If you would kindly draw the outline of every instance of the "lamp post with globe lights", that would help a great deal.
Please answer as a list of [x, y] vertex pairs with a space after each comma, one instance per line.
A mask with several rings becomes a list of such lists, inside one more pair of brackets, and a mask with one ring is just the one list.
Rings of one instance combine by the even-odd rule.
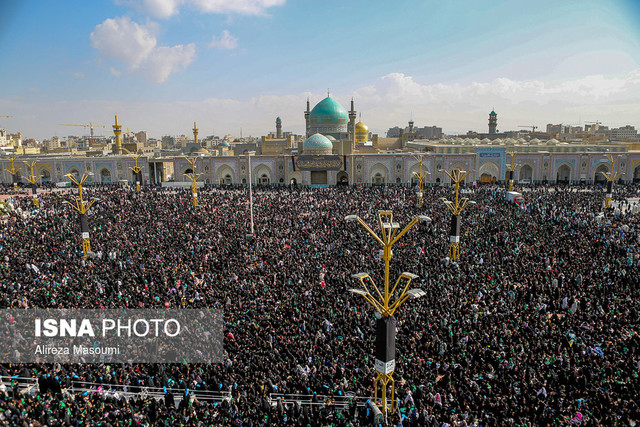
[[431, 173], [427, 170], [423, 171], [423, 167], [424, 155], [420, 154], [420, 155], [413, 156], [419, 163], [419, 172], [414, 172], [413, 175], [417, 179], [418, 183], [417, 190], [417, 198], [416, 207], [421, 208], [423, 204], [423, 183], [427, 175]]
[[192, 181], [192, 206], [197, 209], [198, 203], [197, 180], [202, 174], [196, 174], [196, 170], [197, 162], [199, 158], [195, 157], [193, 158], [186, 158], [187, 162], [191, 164], [192, 168], [192, 172], [184, 174]]
[[18, 193], [18, 182], [17, 175], [20, 170], [14, 163], [17, 157], [13, 156], [10, 159], [11, 164], [8, 168], [7, 166], [7, 171], [12, 175], [12, 179], [15, 193]]
[[465, 208], [470, 204], [475, 205], [476, 201], [469, 201], [467, 197], [461, 198], [459, 196], [459, 190], [460, 184], [472, 171], [467, 172], [459, 169], [454, 169], [451, 173], [444, 171], [454, 184], [455, 186], [455, 202], [450, 201], [445, 198], [440, 199], [444, 202], [447, 209], [451, 212], [452, 216], [450, 231], [450, 259], [455, 262], [459, 257], [460, 225], [460, 215]]
[[605, 201], [605, 209], [610, 209], [611, 207], [613, 191], [613, 185], [614, 181], [620, 177], [624, 173], [620, 171], [615, 171], [617, 162], [621, 157], [620, 155], [615, 158], [610, 153], [607, 157], [610, 163], [610, 172], [601, 172], [603, 176], [607, 179], [607, 187]]
[[[377, 320], [376, 335], [376, 350], [375, 367], [377, 374], [374, 383], [374, 399], [378, 402], [378, 387], [381, 386], [381, 399], [380, 408], [386, 419], [387, 413], [393, 413], [395, 409], [395, 383], [393, 379], [393, 374], [395, 370], [395, 345], [396, 319], [394, 314], [399, 307], [410, 298], [418, 298], [424, 296], [425, 292], [419, 289], [409, 289], [410, 282], [417, 278], [415, 274], [404, 272], [398, 277], [392, 289], [390, 288], [389, 271], [390, 261], [393, 256], [392, 248], [394, 244], [412, 228], [419, 223], [431, 223], [431, 218], [421, 215], [414, 218], [400, 232], [400, 225], [393, 221], [393, 213], [389, 211], [378, 211], [378, 218], [381, 234], [380, 236], [357, 215], [350, 215], [344, 218], [349, 222], [358, 222], [382, 247], [381, 256], [384, 262], [384, 288], [380, 290], [368, 273], [358, 273], [351, 275], [360, 281], [362, 288], [348, 289], [353, 293], [361, 296], [374, 308]], [[390, 385], [390, 399], [387, 398], [387, 392]]]
[[135, 162], [135, 166], [130, 168], [132, 171], [134, 175], [134, 179], [136, 184], [136, 192], [140, 192], [141, 188], [142, 178], [142, 168], [138, 166], [138, 161], [141, 156], [139, 155], [133, 155], [132, 158], [133, 158]]
[[83, 200], [83, 185], [89, 177], [94, 174], [86, 171], [79, 180], [72, 174], [64, 175], [68, 178], [78, 187], [78, 198], [73, 203], [66, 201], [65, 202], [74, 208], [80, 215], [80, 219], [83, 255], [85, 259], [88, 257], [91, 252], [90, 238], [88, 224], [87, 212], [98, 199], [94, 199], [87, 201]]
[[249, 194], [250, 216], [250, 234], [247, 236], [252, 239], [254, 235], [254, 225], [253, 206], [252, 183], [252, 175], [251, 160], [251, 156], [257, 153], [254, 151], [250, 151], [246, 153], [248, 158], [249, 180]]
[[33, 203], [36, 208], [39, 206], [39, 201], [37, 195], [37, 187], [36, 182], [41, 178], [40, 176], [36, 177], [34, 174], [34, 169], [38, 161], [34, 161], [30, 163], [26, 161], [23, 162], [29, 167], [30, 171], [30, 175], [27, 179], [31, 185], [33, 197]]
[[513, 191], [514, 189], [514, 176], [515, 170], [518, 166], [519, 165], [515, 164], [515, 159], [516, 155], [515, 151], [511, 151], [507, 153], [511, 156], [511, 162], [508, 166], [507, 164], [508, 174], [508, 191]]

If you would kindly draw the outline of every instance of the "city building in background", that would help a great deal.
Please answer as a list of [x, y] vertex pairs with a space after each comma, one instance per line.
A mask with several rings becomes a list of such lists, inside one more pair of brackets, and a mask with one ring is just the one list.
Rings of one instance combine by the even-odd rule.
[[[16, 155], [22, 160], [37, 160], [38, 171], [44, 182], [64, 182], [66, 174], [94, 173], [89, 182], [95, 184], [134, 182], [129, 169], [133, 166], [132, 154], [140, 155], [143, 179], [147, 184], [188, 187], [185, 176], [190, 166], [184, 156], [200, 156], [202, 160], [202, 183], [206, 185], [247, 185], [250, 174], [255, 184], [272, 185], [304, 185], [321, 186], [361, 184], [366, 185], [413, 184], [419, 165], [414, 154], [424, 153], [423, 167], [432, 172], [426, 178], [425, 185], [450, 185], [449, 178], [441, 171], [456, 169], [472, 171], [465, 183], [486, 183], [504, 181], [512, 152], [518, 157], [513, 179], [522, 184], [549, 182], [576, 183], [604, 183], [603, 172], [609, 173], [608, 154], [620, 155], [621, 181], [640, 181], [640, 141], [634, 125], [610, 128], [599, 122], [586, 122], [584, 127], [573, 124], [547, 124], [544, 132], [536, 131], [536, 125], [518, 126], [524, 129], [499, 132], [498, 115], [493, 109], [489, 114], [487, 133], [470, 131], [463, 135], [447, 137], [438, 126], [416, 127], [412, 118], [406, 127], [390, 127], [383, 138], [371, 132], [368, 124], [356, 119], [355, 100], [351, 100], [349, 111], [329, 95], [312, 107], [309, 99], [300, 118], [305, 120], [305, 134], [300, 136], [285, 130], [286, 125], [280, 117], [276, 117], [274, 129], [262, 137], [204, 136], [198, 139], [185, 135], [165, 135], [158, 139], [149, 138], [147, 131], [122, 132], [121, 154], [113, 155], [114, 137], [101, 135], [54, 137], [41, 142], [23, 137], [21, 133], [9, 134], [0, 127], [0, 181], [12, 183], [9, 155]], [[248, 169], [248, 154], [256, 152], [251, 161], [251, 174]]]

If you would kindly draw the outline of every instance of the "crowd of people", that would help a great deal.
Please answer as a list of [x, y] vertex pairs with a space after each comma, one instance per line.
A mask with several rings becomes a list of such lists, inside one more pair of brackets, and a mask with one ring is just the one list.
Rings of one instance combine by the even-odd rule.
[[[54, 383], [37, 393], [21, 393], [13, 380], [0, 389], [0, 422], [12, 425], [113, 425], [348, 426], [369, 425], [374, 411], [357, 403], [373, 396], [375, 333], [375, 312], [361, 296], [347, 292], [360, 284], [350, 275], [365, 271], [381, 286], [384, 274], [379, 245], [359, 224], [343, 220], [346, 215], [357, 214], [377, 232], [377, 211], [390, 210], [402, 228], [416, 215], [428, 215], [432, 222], [415, 226], [394, 246], [390, 275], [393, 282], [404, 270], [420, 276], [411, 285], [427, 292], [423, 298], [406, 302], [398, 311], [395, 382], [398, 409], [389, 419], [389, 425], [631, 425], [640, 420], [637, 395], [640, 369], [639, 311], [640, 221], [625, 198], [638, 196], [637, 185], [615, 186], [617, 211], [603, 211], [603, 190], [589, 187], [534, 186], [523, 192], [525, 201], [520, 207], [505, 200], [505, 188], [494, 186], [473, 188], [464, 195], [478, 203], [463, 211], [459, 261], [449, 259], [449, 215], [440, 198], [452, 198], [452, 187], [425, 187], [423, 208], [417, 208], [413, 187], [261, 188], [254, 192], [254, 238], [247, 238], [250, 220], [246, 188], [199, 189], [199, 208], [192, 208], [189, 190], [144, 187], [140, 194], [129, 188], [107, 187], [85, 189], [85, 196], [99, 199], [89, 212], [92, 257], [83, 259], [78, 213], [63, 202], [77, 197], [73, 191], [40, 193], [40, 208], [34, 209], [30, 197], [12, 199], [13, 210], [0, 227], [0, 308], [220, 308], [224, 318], [224, 361], [216, 364], [1, 364], [0, 376], [44, 379]], [[70, 385], [86, 383], [126, 386], [128, 391], [177, 389], [196, 397], [175, 402], [170, 392], [160, 401], [142, 393], [130, 398], [94, 393], [69, 393]], [[313, 396], [314, 405], [271, 403], [271, 395]], [[198, 391], [229, 392], [230, 399], [217, 403], [198, 398]], [[326, 397], [355, 396], [346, 407], [326, 403]]]

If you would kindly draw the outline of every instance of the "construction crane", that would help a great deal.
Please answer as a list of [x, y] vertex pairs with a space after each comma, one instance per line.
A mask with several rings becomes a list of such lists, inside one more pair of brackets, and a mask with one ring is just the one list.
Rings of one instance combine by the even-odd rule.
[[538, 126], [532, 125], [518, 125], [518, 127], [523, 128], [530, 128], [532, 129], [531, 133], [534, 133]]
[[102, 125], [95, 125], [91, 122], [87, 123], [89, 124], [60, 124], [60, 126], [68, 126], [89, 127], [90, 129], [90, 140], [92, 143], [95, 142], [94, 133], [94, 127], [99, 127], [106, 128], [106, 126]]
[[136, 138], [135, 133], [134, 131], [131, 131], [131, 129], [125, 127], [126, 131], [127, 132], [122, 132], [126, 135], [127, 139], [127, 143], [131, 144], [133, 140], [133, 138]]

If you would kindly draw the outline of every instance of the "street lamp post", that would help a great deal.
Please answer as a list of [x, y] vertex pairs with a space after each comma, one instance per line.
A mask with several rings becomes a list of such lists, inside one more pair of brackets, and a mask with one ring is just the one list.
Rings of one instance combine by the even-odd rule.
[[[418, 298], [425, 295], [425, 292], [419, 289], [408, 289], [410, 283], [417, 275], [405, 272], [400, 275], [392, 289], [390, 289], [389, 276], [389, 264], [393, 255], [392, 246], [415, 225], [421, 222], [429, 223], [432, 219], [423, 215], [417, 216], [401, 231], [398, 223], [393, 221], [393, 213], [389, 211], [378, 211], [378, 219], [382, 235], [376, 234], [358, 215], [350, 215], [345, 218], [346, 221], [356, 221], [383, 247], [382, 256], [384, 263], [384, 287], [382, 291], [377, 287], [368, 273], [359, 273], [351, 275], [360, 281], [363, 289], [348, 289], [352, 293], [363, 296], [368, 303], [376, 310], [377, 323], [375, 368], [377, 373], [374, 385], [375, 401], [378, 402], [378, 386], [381, 385], [382, 394], [380, 407], [386, 418], [387, 412], [393, 413], [395, 409], [394, 405], [395, 385], [393, 374], [395, 370], [395, 336], [396, 320], [394, 316], [395, 311], [406, 301], [410, 298]], [[390, 383], [391, 389], [391, 397], [387, 400], [387, 390]], [[392, 302], [392, 298], [402, 289]], [[371, 293], [370, 288], [374, 291], [375, 295]], [[404, 280], [404, 286], [399, 285]]]
[[605, 201], [605, 208], [610, 210], [612, 199], [613, 189], [613, 185], [614, 181], [620, 177], [624, 173], [620, 171], [616, 172], [615, 170], [616, 166], [616, 162], [622, 157], [619, 154], [616, 159], [610, 153], [607, 157], [610, 163], [610, 172], [601, 172], [603, 176], [607, 179], [607, 187]]
[[475, 204], [476, 202], [467, 200], [469, 198], [459, 198], [459, 190], [460, 184], [472, 171], [467, 172], [459, 169], [455, 169], [450, 173], [445, 170], [445, 174], [451, 179], [455, 186], [455, 203], [444, 198], [441, 199], [447, 208], [452, 214], [452, 218], [450, 230], [450, 259], [455, 262], [459, 257], [460, 225], [460, 215], [465, 208], [470, 204]]
[[187, 158], [185, 159], [192, 165], [192, 172], [185, 174], [192, 182], [192, 204], [194, 208], [198, 206], [197, 180], [202, 174], [196, 174], [196, 170], [197, 162], [199, 158], [195, 156], [193, 159]]
[[29, 167], [30, 171], [30, 175], [27, 179], [31, 185], [33, 197], [33, 203], [36, 208], [39, 206], [39, 201], [37, 195], [37, 181], [42, 177], [35, 177], [34, 173], [34, 169], [38, 161], [34, 161], [31, 163], [24, 161], [25, 164]]
[[507, 153], [511, 155], [511, 162], [508, 166], [507, 164], [508, 172], [508, 191], [513, 191], [514, 189], [514, 175], [515, 169], [519, 165], [515, 164], [515, 159], [516, 155], [515, 151], [512, 151]]
[[83, 185], [89, 177], [93, 175], [93, 173], [85, 172], [80, 180], [78, 180], [71, 174], [64, 175], [78, 186], [79, 197], [76, 199], [75, 204], [67, 201], [65, 202], [74, 208], [80, 215], [80, 219], [83, 255], [85, 259], [89, 256], [91, 249], [89, 231], [88, 225], [87, 212], [96, 201], [96, 199], [89, 201], [83, 201]]
[[246, 153], [248, 158], [249, 178], [249, 192], [250, 214], [250, 237], [254, 237], [254, 224], [253, 207], [252, 184], [252, 179], [251, 156], [255, 155], [256, 151], [250, 151]]
[[142, 170], [138, 165], [138, 161], [141, 156], [139, 155], [133, 155], [132, 158], [133, 158], [135, 162], [135, 166], [129, 168], [133, 171], [134, 175], [134, 179], [136, 183], [136, 192], [140, 192], [141, 188], [142, 176]]
[[421, 208], [423, 204], [423, 183], [425, 178], [427, 174], [431, 173], [426, 169], [424, 173], [422, 168], [425, 155], [420, 154], [420, 155], [413, 156], [419, 163], [419, 172], [414, 172], [413, 174], [418, 181], [417, 192], [417, 198], [416, 207]]
[[17, 157], [13, 156], [11, 158], [10, 156], [11, 166], [7, 168], [7, 171], [12, 175], [12, 179], [14, 188], [14, 190], [17, 194], [18, 190], [17, 173], [19, 172], [20, 168], [17, 167], [14, 163]]

